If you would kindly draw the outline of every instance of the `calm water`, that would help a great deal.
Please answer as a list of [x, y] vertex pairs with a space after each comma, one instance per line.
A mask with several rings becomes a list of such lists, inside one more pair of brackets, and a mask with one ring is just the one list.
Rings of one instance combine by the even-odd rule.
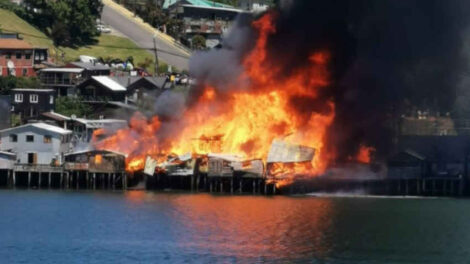
[[89, 192], [27, 191], [0, 190], [0, 263], [236, 263], [470, 263], [470, 201], [447, 199], [418, 199], [281, 197], [215, 196], [204, 194], [160, 194], [144, 192], [110, 193]]

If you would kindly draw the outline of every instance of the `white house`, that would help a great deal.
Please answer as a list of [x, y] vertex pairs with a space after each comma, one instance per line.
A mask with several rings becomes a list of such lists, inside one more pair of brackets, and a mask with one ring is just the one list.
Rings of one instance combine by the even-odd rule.
[[0, 130], [0, 136], [1, 140], [0, 145], [0, 151], [3, 151], [16, 154], [16, 164], [39, 164], [50, 165], [54, 163], [58, 165], [62, 164], [64, 154], [71, 150], [71, 143], [72, 131], [44, 123], [32, 123], [21, 126]]

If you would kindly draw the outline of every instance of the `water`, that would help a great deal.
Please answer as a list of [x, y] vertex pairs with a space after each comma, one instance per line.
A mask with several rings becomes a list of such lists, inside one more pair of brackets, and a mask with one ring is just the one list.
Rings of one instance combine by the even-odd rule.
[[28, 191], [0, 190], [0, 263], [468, 263], [470, 259], [470, 204], [469, 200], [443, 199], [348, 198], [328, 197], [311, 197], [213, 196], [206, 194], [170, 194], [135, 191], [123, 193], [90, 192]]

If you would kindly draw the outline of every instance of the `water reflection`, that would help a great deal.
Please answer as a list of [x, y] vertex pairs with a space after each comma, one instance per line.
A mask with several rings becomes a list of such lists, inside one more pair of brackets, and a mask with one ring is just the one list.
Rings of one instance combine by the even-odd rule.
[[[178, 219], [176, 225], [180, 224], [184, 227], [176, 237], [185, 238], [178, 241], [180, 248], [196, 253], [203, 252], [216, 256], [233, 256], [237, 259], [287, 259], [303, 257], [308, 258], [323, 258], [327, 256], [331, 248], [328, 237], [328, 233], [331, 226], [332, 202], [325, 199], [310, 199], [279, 197], [227, 196], [214, 196], [203, 194], [201, 195], [176, 195], [166, 201], [172, 204], [172, 219]], [[131, 199], [135, 199], [138, 195], [132, 195]]]

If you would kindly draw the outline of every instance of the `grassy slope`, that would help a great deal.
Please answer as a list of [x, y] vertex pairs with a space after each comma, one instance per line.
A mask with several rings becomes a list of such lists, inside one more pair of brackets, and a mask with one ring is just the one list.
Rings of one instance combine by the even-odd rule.
[[[104, 34], [98, 38], [98, 42], [96, 45], [92, 45], [76, 49], [60, 47], [60, 48], [65, 54], [65, 62], [78, 60], [79, 55], [86, 55], [98, 57], [110, 57], [124, 59], [132, 55], [136, 64], [143, 61], [147, 57], [152, 60], [154, 58], [151, 54], [135, 45], [132, 41], [126, 38]], [[45, 47], [49, 48], [50, 55], [54, 58], [57, 50], [52, 41], [46, 35], [29, 24], [8, 10], [0, 9], [0, 28], [5, 32], [19, 32], [25, 41], [36, 47]], [[153, 66], [148, 69], [153, 72]]]

